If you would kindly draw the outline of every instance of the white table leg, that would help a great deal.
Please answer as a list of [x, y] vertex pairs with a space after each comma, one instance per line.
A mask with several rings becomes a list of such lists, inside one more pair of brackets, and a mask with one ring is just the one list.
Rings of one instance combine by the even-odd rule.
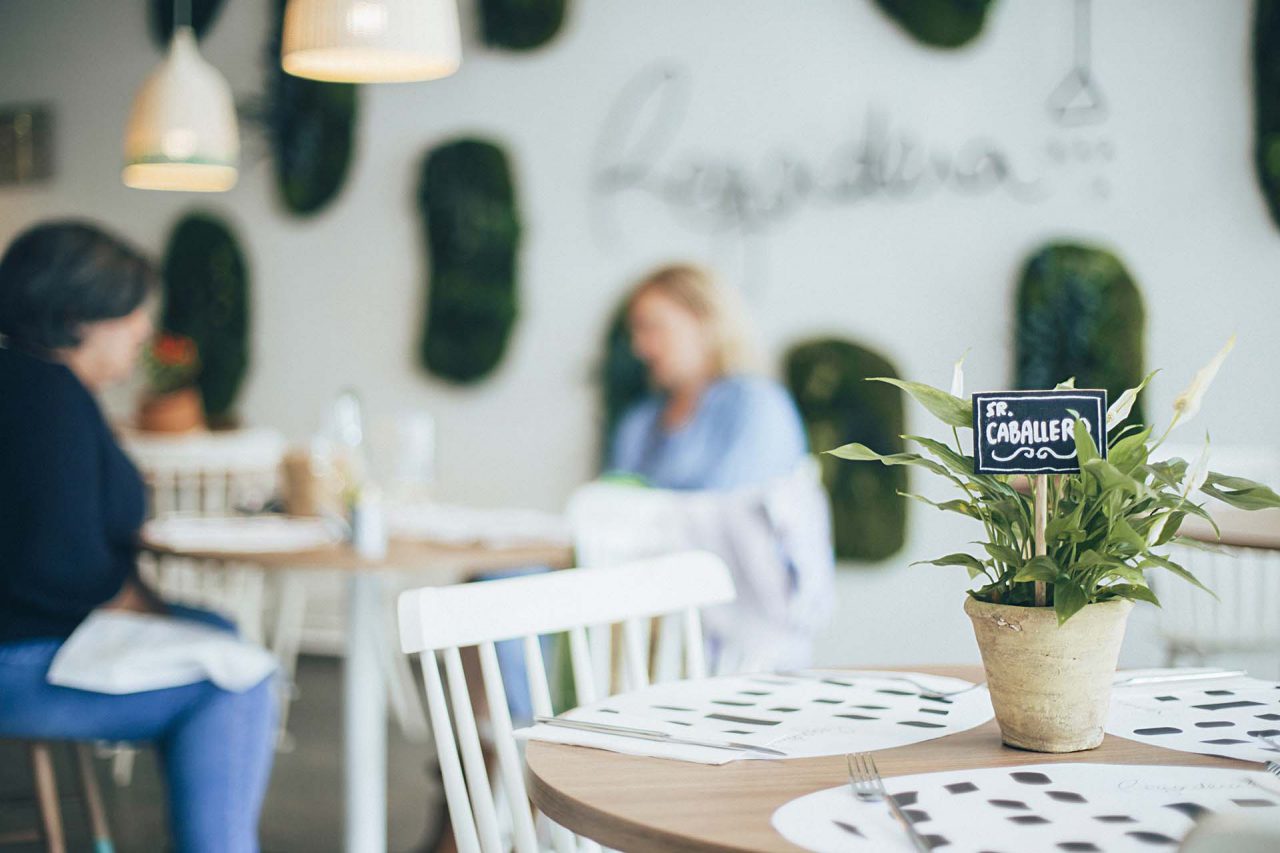
[[345, 850], [349, 853], [386, 853], [387, 802], [387, 710], [386, 687], [383, 677], [378, 632], [383, 630], [381, 578], [374, 573], [356, 572], [350, 578], [348, 593], [348, 615], [344, 685], [344, 720]]

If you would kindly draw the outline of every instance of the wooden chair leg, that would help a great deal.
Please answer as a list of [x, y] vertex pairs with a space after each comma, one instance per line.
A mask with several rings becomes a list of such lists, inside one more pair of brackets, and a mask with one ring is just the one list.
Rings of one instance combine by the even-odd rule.
[[95, 853], [114, 853], [114, 846], [111, 838], [100, 788], [94, 770], [91, 746], [78, 742], [74, 747], [83, 797], [83, 802], [89, 827], [92, 833]]
[[31, 764], [37, 804], [47, 853], [65, 853], [65, 843], [55, 776], [49, 743], [35, 742], [29, 746]]

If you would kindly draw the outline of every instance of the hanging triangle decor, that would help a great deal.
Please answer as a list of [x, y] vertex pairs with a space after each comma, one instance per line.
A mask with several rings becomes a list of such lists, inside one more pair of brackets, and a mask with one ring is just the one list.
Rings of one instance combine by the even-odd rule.
[[1272, 219], [1280, 227], [1280, 0], [1258, 0], [1255, 13], [1253, 47], [1253, 78], [1255, 118], [1255, 163], [1262, 192]]
[[988, 13], [996, 0], [873, 0], [877, 6], [919, 42], [935, 48], [956, 48], [964, 46], [976, 38], [982, 32]]
[[1074, 5], [1073, 48], [1073, 64], [1067, 74], [1048, 96], [1047, 108], [1056, 123], [1063, 126], [1078, 126], [1104, 122], [1108, 115], [1108, 103], [1095, 78], [1092, 67], [1092, 0], [1073, 0]]
[[521, 224], [510, 166], [503, 150], [491, 141], [464, 138], [432, 149], [424, 159], [418, 193], [429, 265], [426, 321], [420, 352], [422, 365], [433, 375], [460, 384], [476, 383], [490, 374], [501, 362], [518, 316], [517, 272]]
[[280, 57], [285, 0], [274, 0], [271, 36], [266, 49], [266, 89], [265, 122], [273, 160], [279, 200], [288, 211], [303, 216], [316, 214], [337, 197], [345, 181], [354, 152], [357, 108], [357, 90], [354, 84], [315, 81], [286, 73], [281, 66]]

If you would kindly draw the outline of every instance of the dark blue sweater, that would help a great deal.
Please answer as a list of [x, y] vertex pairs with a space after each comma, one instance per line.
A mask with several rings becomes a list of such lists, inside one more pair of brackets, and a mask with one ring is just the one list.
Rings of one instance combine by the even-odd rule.
[[0, 348], [0, 643], [32, 637], [67, 637], [90, 612], [115, 596], [136, 565], [138, 532], [144, 517], [144, 491], [139, 474], [117, 444], [96, 401], [68, 368], [10, 349]]

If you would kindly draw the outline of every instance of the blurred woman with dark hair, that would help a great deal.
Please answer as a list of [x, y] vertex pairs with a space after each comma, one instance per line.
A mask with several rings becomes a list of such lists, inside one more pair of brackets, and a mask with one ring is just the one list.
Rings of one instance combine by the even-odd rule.
[[88, 223], [56, 222], [31, 228], [11, 243], [0, 265], [0, 737], [156, 742], [161, 752], [168, 783], [171, 826], [177, 849], [184, 851], [257, 851], [257, 820], [270, 773], [275, 702], [269, 678], [241, 694], [221, 689], [209, 681], [119, 696], [50, 685], [46, 674], [61, 645], [93, 610], [112, 609], [169, 614], [235, 630], [215, 615], [164, 604], [137, 578], [137, 540], [145, 509], [142, 478], [115, 441], [93, 394], [129, 376], [152, 329], [146, 304], [157, 277], [150, 263], [132, 247]]

